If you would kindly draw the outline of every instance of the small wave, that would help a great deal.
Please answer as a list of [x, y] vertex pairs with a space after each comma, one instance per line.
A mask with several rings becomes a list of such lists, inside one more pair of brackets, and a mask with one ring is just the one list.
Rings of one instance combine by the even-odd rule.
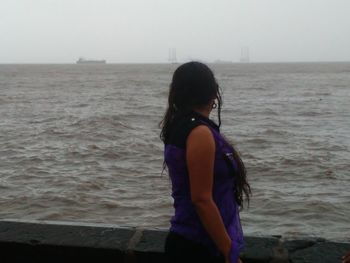
[[321, 93], [316, 93], [316, 95], [325, 96], [329, 96], [334, 95], [330, 92], [319, 92]]
[[81, 119], [75, 122], [68, 125], [68, 127], [75, 127], [84, 130], [86, 126], [88, 129], [95, 128], [100, 128], [106, 126], [111, 126], [114, 128], [122, 127], [125, 128], [132, 129], [134, 128], [123, 121], [122, 120], [122, 116], [118, 115], [119, 116], [97, 116], [89, 117], [85, 119]]
[[74, 104], [70, 106], [73, 108], [80, 108], [89, 106], [90, 104], [85, 103], [82, 103], [78, 104]]
[[86, 148], [93, 150], [99, 150], [103, 148], [95, 144], [90, 144], [86, 146], [88, 147]]
[[78, 186], [76, 190], [79, 191], [87, 191], [98, 190], [102, 190], [104, 187], [101, 185], [94, 183], [83, 183]]
[[63, 219], [67, 220], [67, 218], [61, 213], [63, 212], [48, 212], [48, 213], [44, 215], [40, 215], [38, 216], [38, 220], [59, 220]]
[[20, 157], [20, 159], [16, 162], [21, 165], [30, 164], [36, 164], [44, 162], [45, 161], [41, 158], [36, 156], [32, 156], [28, 157]]
[[255, 138], [251, 139], [248, 139], [243, 142], [245, 143], [260, 144], [270, 143], [269, 142], [269, 141], [265, 139], [259, 138]]
[[117, 203], [113, 203], [109, 202], [110, 203], [101, 203], [102, 207], [104, 207], [108, 209], [114, 209], [119, 207], [121, 206]]
[[119, 158], [120, 156], [121, 155], [116, 152], [105, 152], [100, 156], [107, 159], [115, 160]]
[[269, 129], [266, 129], [261, 133], [264, 134], [271, 136], [284, 136], [289, 134], [289, 132], [288, 131], [275, 129], [267, 128]]
[[324, 111], [317, 111], [309, 110], [307, 111], [303, 111], [298, 113], [297, 116], [308, 117], [313, 117], [320, 116], [331, 115], [332, 113], [333, 112], [322, 110]]
[[28, 123], [31, 124], [48, 123], [51, 122], [56, 122], [61, 120], [67, 117], [62, 116], [60, 117], [53, 117], [41, 119], [34, 119], [29, 121]]
[[264, 109], [266, 110], [256, 112], [257, 114], [267, 116], [267, 117], [270, 116], [268, 117], [273, 116], [279, 116], [280, 114], [272, 109]]

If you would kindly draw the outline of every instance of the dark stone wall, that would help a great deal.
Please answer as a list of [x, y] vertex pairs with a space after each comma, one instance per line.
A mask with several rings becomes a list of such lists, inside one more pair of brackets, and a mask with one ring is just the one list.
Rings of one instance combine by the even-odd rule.
[[[15, 262], [65, 262], [74, 260], [76, 262], [90, 261], [94, 262], [133, 263], [156, 263], [165, 262], [164, 253], [164, 244], [167, 233], [167, 229], [155, 229], [129, 228], [103, 224], [91, 224], [51, 221], [35, 221], [1, 220], [0, 225], [0, 263]], [[254, 237], [246, 236], [246, 249], [242, 252], [241, 257], [244, 263], [340, 263], [342, 255], [350, 249], [350, 243], [340, 243], [330, 242], [321, 238], [305, 238], [298, 240], [285, 240], [282, 236]]]

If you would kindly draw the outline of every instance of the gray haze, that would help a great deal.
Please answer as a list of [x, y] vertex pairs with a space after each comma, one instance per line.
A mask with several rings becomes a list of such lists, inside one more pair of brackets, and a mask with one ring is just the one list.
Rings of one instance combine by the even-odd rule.
[[178, 62], [193, 59], [205, 61], [224, 60], [239, 61], [242, 47], [248, 46], [250, 51], [250, 60], [256, 62], [305, 61], [350, 61], [350, 1], [346, 0], [169, 0], [0, 0], [0, 63], [73, 63], [80, 55], [87, 58], [104, 59], [111, 63], [128, 62], [167, 62], [169, 48], [176, 48]]

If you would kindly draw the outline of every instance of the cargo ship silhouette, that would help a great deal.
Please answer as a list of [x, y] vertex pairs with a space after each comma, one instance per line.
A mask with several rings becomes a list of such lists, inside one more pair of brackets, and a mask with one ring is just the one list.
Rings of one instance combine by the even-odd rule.
[[106, 60], [98, 60], [86, 59], [82, 57], [80, 57], [76, 62], [76, 64], [106, 64]]

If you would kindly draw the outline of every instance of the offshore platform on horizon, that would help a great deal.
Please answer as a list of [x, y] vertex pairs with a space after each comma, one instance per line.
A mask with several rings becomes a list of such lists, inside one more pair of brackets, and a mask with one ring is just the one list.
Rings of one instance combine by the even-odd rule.
[[176, 49], [177, 48], [169, 48], [168, 57], [168, 62], [171, 64], [177, 64]]
[[247, 47], [242, 47], [241, 49], [241, 53], [240, 62], [243, 63], [249, 63], [250, 61], [249, 51], [249, 47], [245, 46]]

